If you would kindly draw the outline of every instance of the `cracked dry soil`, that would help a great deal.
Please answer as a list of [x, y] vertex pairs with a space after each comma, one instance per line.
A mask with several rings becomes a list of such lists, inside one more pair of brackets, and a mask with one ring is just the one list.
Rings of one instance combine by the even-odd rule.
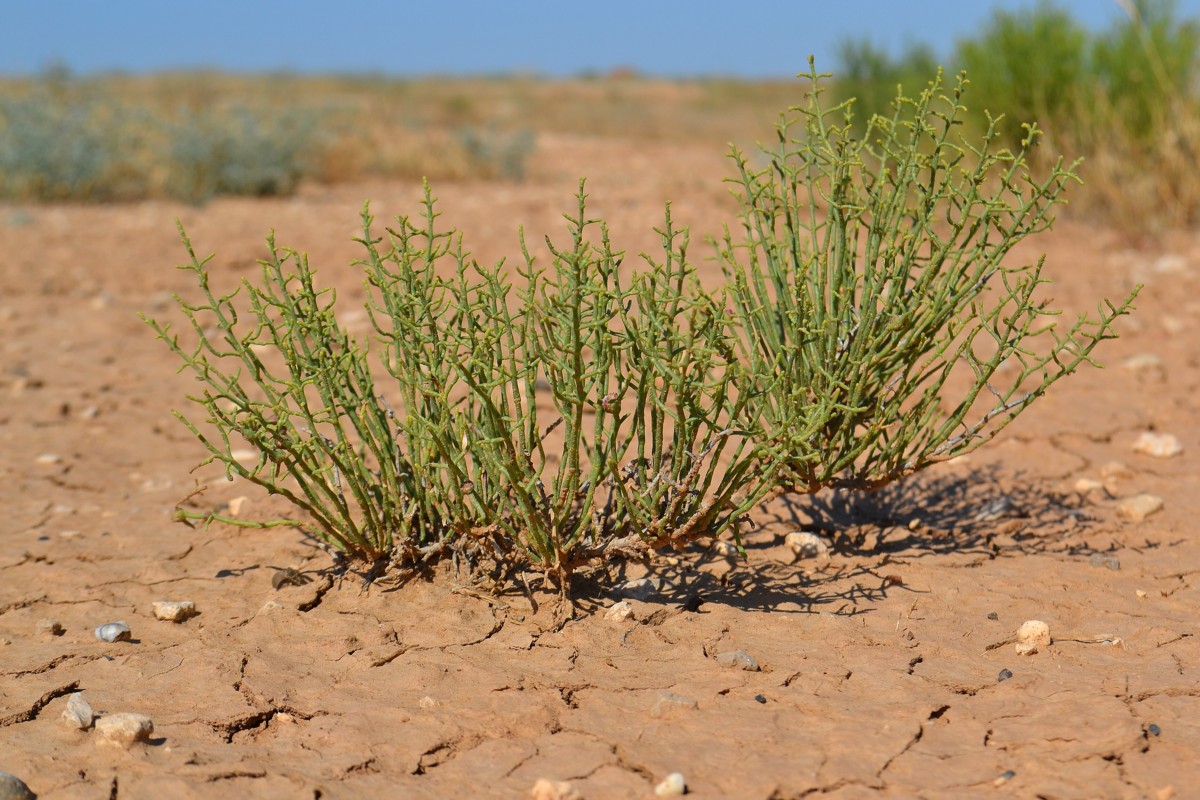
[[[1065, 381], [987, 449], [869, 498], [787, 498], [759, 511], [744, 564], [704, 550], [614, 569], [613, 581], [655, 573], [672, 588], [635, 606], [633, 619], [616, 624], [599, 613], [613, 600], [586, 582], [578, 590], [586, 616], [555, 632], [548, 602], [535, 612], [522, 592], [496, 598], [460, 593], [449, 570], [391, 592], [321, 576], [329, 557], [292, 531], [193, 530], [170, 521], [171, 508], [199, 479], [213, 505], [245, 496], [246, 514], [270, 514], [274, 502], [201, 468], [202, 449], [168, 414], [193, 387], [135, 312], [173, 318], [168, 292], [190, 293], [172, 220], [181, 216], [200, 251], [218, 250], [214, 279], [228, 285], [253, 270], [267, 229], [308, 252], [327, 283], [338, 287], [351, 329], [365, 329], [352, 235], [363, 196], [382, 219], [416, 208], [416, 184], [314, 187], [289, 200], [220, 199], [201, 209], [154, 202], [112, 207], [0, 207], [0, 769], [22, 777], [41, 798], [164, 797], [522, 797], [539, 778], [571, 781], [588, 799], [646, 797], [668, 772], [681, 771], [695, 797], [1163, 798], [1192, 796], [1200, 782], [1200, 647], [1195, 620], [1200, 594], [1198, 382], [1200, 242], [1180, 235], [1134, 251], [1103, 230], [1073, 222], [1021, 247], [1024, 259], [1046, 250], [1055, 301], [1073, 312], [1146, 281], [1138, 313], [1098, 355], [1109, 367]], [[715, 231], [731, 210], [723, 189], [724, 161], [705, 150], [545, 136], [531, 182], [521, 186], [449, 184], [437, 187], [447, 221], [460, 225], [481, 260], [515, 252], [516, 226], [558, 234], [579, 173], [592, 176], [593, 212], [611, 220], [615, 241], [632, 252], [651, 249], [663, 199], [697, 231]], [[68, 693], [82, 691], [98, 713], [136, 711], [154, 718], [154, 739], [130, 752], [103, 747], [59, 721]], [[800, 522], [824, 532], [835, 544], [829, 560], [796, 562], [781, 539]], [[1026, 619], [1042, 619], [1062, 638], [1035, 656], [1021, 657], [1001, 642]], [[1185, 452], [1167, 460], [1134, 454], [1130, 444], [1148, 430], [1176, 434]], [[1137, 523], [1118, 516], [1118, 501], [1143, 491], [1164, 498], [1164, 510]], [[193, 600], [200, 613], [179, 625], [152, 619], [154, 600]], [[130, 623], [134, 641], [100, 644], [91, 629], [114, 619]], [[761, 671], [723, 669], [712, 655], [737, 648], [754, 656]], [[47, 618], [62, 623], [62, 635], [37, 632]], [[1081, 477], [1102, 483], [1084, 494], [1074, 488]]]

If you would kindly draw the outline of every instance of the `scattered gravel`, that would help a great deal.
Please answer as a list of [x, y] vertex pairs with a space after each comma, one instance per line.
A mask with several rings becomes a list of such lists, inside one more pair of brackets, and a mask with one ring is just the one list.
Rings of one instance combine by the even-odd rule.
[[102, 717], [95, 722], [95, 730], [98, 735], [97, 744], [118, 747], [129, 748], [139, 742], [146, 742], [155, 729], [151, 718], [143, 714], [133, 713], [117, 713]]
[[95, 630], [95, 635], [98, 640], [105, 642], [130, 641], [132, 638], [130, 627], [123, 621], [117, 621], [98, 626]]

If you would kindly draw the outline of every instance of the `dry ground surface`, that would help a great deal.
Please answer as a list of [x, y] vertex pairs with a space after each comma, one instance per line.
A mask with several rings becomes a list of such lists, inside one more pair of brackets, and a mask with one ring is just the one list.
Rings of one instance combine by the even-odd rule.
[[[106, 207], [0, 207], [0, 769], [21, 776], [42, 798], [267, 797], [523, 797], [539, 778], [569, 781], [588, 799], [648, 797], [665, 774], [679, 770], [695, 798], [902, 797], [1186, 798], [1200, 783], [1200, 637], [1196, 636], [1200, 565], [1197, 413], [1200, 409], [1200, 241], [1181, 235], [1130, 247], [1102, 229], [1075, 221], [1021, 247], [1024, 259], [1046, 250], [1055, 301], [1076, 312], [1145, 281], [1138, 312], [1098, 355], [1109, 366], [1063, 382], [987, 449], [870, 498], [787, 497], [759, 511], [744, 563], [706, 549], [613, 569], [613, 581], [652, 573], [666, 582], [622, 623], [604, 618], [614, 599], [598, 584], [577, 587], [585, 616], [555, 631], [549, 602], [465, 592], [448, 571], [391, 591], [325, 575], [330, 557], [292, 530], [191, 529], [170, 520], [173, 506], [199, 480], [211, 485], [205, 503], [244, 500], [242, 515], [268, 514], [274, 503], [208, 469], [190, 473], [203, 451], [169, 413], [194, 385], [136, 313], [179, 320], [168, 295], [192, 292], [172, 219], [182, 217], [199, 249], [218, 252], [214, 282], [252, 273], [268, 229], [308, 254], [351, 309], [362, 297], [351, 240], [364, 197], [382, 218], [417, 211], [419, 185], [381, 183], [308, 189], [290, 200], [220, 199], [202, 208], [153, 203]], [[595, 213], [610, 220], [617, 244], [635, 252], [652, 247], [663, 200], [675, 200], [675, 218], [709, 233], [730, 217], [725, 160], [712, 150], [542, 136], [529, 183], [436, 185], [448, 221], [460, 225], [482, 260], [516, 253], [516, 226], [561, 236], [578, 176], [590, 175]], [[98, 734], [69, 730], [59, 718], [70, 693], [81, 691], [99, 713], [138, 711], [154, 718], [153, 739], [128, 751], [98, 745]], [[1018, 656], [1005, 640], [1029, 618], [1047, 621], [1055, 642], [1034, 656]], [[829, 559], [795, 559], [782, 537], [805, 524], [834, 543]], [[1163, 459], [1133, 452], [1133, 442], [1145, 431], [1174, 434], [1184, 453]], [[194, 600], [199, 614], [180, 625], [153, 619], [151, 602]], [[1140, 492], [1163, 498], [1163, 509], [1140, 522], [1122, 518], [1119, 504]], [[118, 619], [132, 626], [132, 642], [99, 643], [92, 628]], [[739, 648], [758, 660], [758, 672], [723, 667], [714, 656]], [[274, 578], [290, 568], [313, 580], [276, 589]], [[706, 600], [696, 611], [681, 606], [697, 592]], [[60, 636], [39, 629], [45, 619], [61, 623]]]

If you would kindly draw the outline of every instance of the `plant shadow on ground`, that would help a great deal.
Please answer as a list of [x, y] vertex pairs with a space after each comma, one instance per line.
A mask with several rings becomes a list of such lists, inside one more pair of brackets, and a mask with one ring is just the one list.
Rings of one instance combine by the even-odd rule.
[[[701, 602], [747, 610], [856, 615], [872, 611], [872, 605], [897, 592], [920, 593], [924, 591], [904, 584], [903, 568], [919, 558], [955, 556], [953, 566], [969, 567], [997, 558], [1049, 554], [1076, 557], [1098, 553], [1078, 536], [1097, 522], [1086, 514], [1077, 495], [1061, 492], [1042, 481], [1024, 480], [1022, 475], [993, 466], [937, 475], [923, 474], [869, 493], [825, 491], [809, 496], [785, 496], [770, 504], [755, 530], [742, 537], [747, 559], [721, 556], [716, 549], [696, 544], [677, 559], [657, 558], [643, 568], [635, 563], [610, 564], [607, 575], [577, 579], [573, 593], [580, 608], [594, 612], [615, 596], [609, 587], [641, 574], [662, 580], [662, 590], [647, 600], [667, 607], [694, 608]], [[794, 529], [816, 533], [830, 544], [831, 559], [795, 557], [783, 538]]]

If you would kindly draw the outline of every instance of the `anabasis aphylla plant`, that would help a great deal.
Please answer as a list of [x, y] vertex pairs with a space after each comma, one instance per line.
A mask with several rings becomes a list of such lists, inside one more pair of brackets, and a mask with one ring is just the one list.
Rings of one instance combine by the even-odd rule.
[[[945, 93], [938, 78], [915, 100], [899, 98], [892, 116], [871, 118], [865, 138], [852, 136], [849, 105], [823, 108], [820, 75], [811, 69], [808, 103], [783, 118], [762, 170], [735, 151], [740, 225], [714, 244], [729, 284], [715, 294], [702, 291], [688, 251], [689, 237], [667, 214], [660, 229], [662, 253], [632, 270], [601, 220], [589, 219], [582, 183], [563, 245], [548, 238], [543, 256], [535, 257], [522, 235], [519, 266], [479, 265], [455, 230], [442, 230], [428, 189], [420, 212], [378, 232], [366, 209], [360, 239], [375, 349], [337, 325], [332, 291], [317, 288], [305, 256], [271, 245], [260, 279], [223, 296], [210, 291], [206, 261], [188, 253], [204, 299], [180, 303], [193, 328], [187, 345], [166, 326], [152, 323], [205, 388], [194, 399], [207, 415], [201, 424], [185, 421], [227, 472], [285, 497], [306, 513], [291, 521], [357, 558], [403, 569], [447, 554], [502, 581], [526, 568], [538, 570], [567, 590], [569, 574], [586, 564], [739, 530], [749, 511], [772, 492], [875, 488], [980, 445], [1086, 360], [1130, 306], [1132, 297], [1061, 329], [1038, 294], [1042, 264], [1013, 266], [1006, 257], [1017, 242], [1044, 229], [1075, 173], [1060, 163], [1042, 179], [1031, 175], [1024, 152], [999, 148], [994, 125], [977, 145], [959, 137], [963, 79]], [[260, 455], [252, 466], [235, 457], [244, 442]]]
[[775, 147], [764, 149], [767, 165], [756, 170], [741, 152], [733, 152], [741, 225], [718, 242], [718, 254], [729, 281], [741, 354], [760, 388], [753, 404], [762, 435], [785, 453], [780, 485], [788, 491], [812, 492], [824, 487], [871, 490], [973, 449], [994, 436], [1057, 381], [1088, 361], [1098, 342], [1114, 337], [1113, 321], [1129, 311], [1137, 290], [1118, 305], [1105, 301], [1095, 319], [1083, 315], [1065, 327], [1038, 293], [1043, 263], [1013, 264], [1008, 257], [1017, 242], [1048, 228], [1069, 184], [1078, 181], [1074, 166], [1057, 161], [1044, 177], [1034, 176], [1026, 158], [1041, 133], [1029, 124], [1020, 151], [1002, 147], [997, 117], [979, 142], [964, 141], [959, 132], [964, 112], [965, 75], [945, 92], [940, 75], [915, 99], [897, 98], [891, 117], [872, 116], [862, 137], [853, 134], [853, 101], [823, 106], [821, 78], [811, 67], [808, 103], [780, 120]]

